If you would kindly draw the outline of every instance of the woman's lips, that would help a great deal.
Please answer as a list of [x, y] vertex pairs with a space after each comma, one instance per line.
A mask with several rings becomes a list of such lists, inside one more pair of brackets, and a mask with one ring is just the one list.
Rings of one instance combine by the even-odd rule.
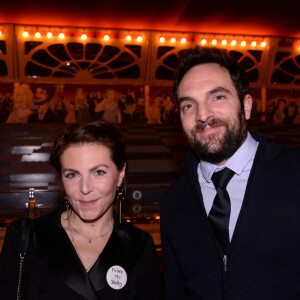
[[98, 200], [83, 201], [85, 200], [79, 200], [80, 205], [85, 206], [90, 206], [94, 205], [97, 201]]

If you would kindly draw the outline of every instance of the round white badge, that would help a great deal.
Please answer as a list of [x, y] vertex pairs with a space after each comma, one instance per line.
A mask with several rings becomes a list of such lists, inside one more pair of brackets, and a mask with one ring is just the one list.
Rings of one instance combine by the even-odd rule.
[[122, 266], [115, 265], [115, 266], [110, 267], [106, 275], [107, 282], [111, 288], [118, 290], [123, 288], [126, 284], [127, 280], [127, 274], [124, 268], [120, 267]]

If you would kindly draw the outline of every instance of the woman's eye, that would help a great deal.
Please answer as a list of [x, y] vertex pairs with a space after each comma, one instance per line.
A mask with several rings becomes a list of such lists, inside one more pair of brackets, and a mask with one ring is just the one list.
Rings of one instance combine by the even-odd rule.
[[106, 172], [102, 170], [97, 170], [96, 173], [97, 176], [100, 176], [105, 174]]
[[65, 177], [69, 179], [71, 179], [75, 177], [76, 175], [76, 173], [69, 173], [65, 174]]

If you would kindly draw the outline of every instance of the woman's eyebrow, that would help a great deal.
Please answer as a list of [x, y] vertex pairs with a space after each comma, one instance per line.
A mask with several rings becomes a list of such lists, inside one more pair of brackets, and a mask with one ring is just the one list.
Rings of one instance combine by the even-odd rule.
[[96, 171], [98, 168], [103, 167], [108, 168], [108, 165], [104, 164], [99, 164], [95, 166], [91, 168], [90, 167], [90, 172]]

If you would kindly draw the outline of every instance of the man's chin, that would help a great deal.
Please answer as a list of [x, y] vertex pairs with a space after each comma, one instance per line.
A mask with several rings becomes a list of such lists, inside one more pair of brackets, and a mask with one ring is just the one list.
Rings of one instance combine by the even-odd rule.
[[199, 151], [196, 146], [195, 148], [193, 148], [194, 153], [196, 154], [199, 159], [200, 160], [208, 162], [214, 164], [218, 164], [228, 159], [230, 157], [225, 156], [223, 152], [221, 151], [215, 151], [211, 152], [209, 151], [205, 151], [202, 149]]

